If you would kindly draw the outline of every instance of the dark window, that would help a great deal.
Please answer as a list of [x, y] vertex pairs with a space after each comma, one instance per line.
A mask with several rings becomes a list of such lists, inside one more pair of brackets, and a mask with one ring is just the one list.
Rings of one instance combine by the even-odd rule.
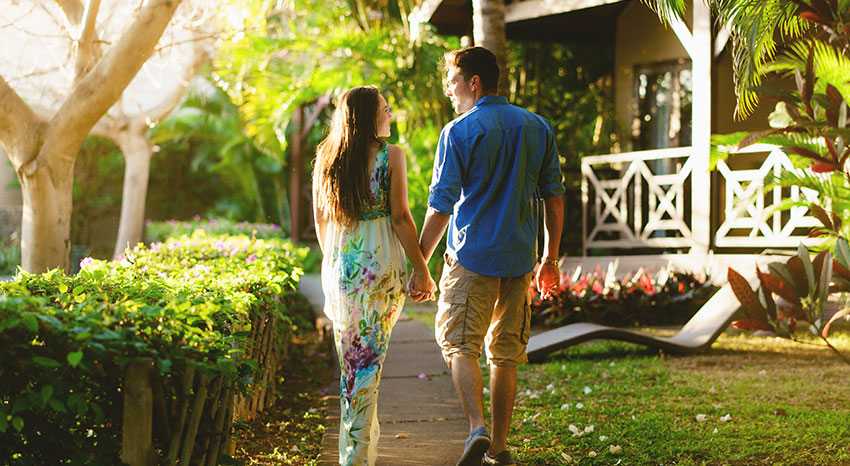
[[634, 119], [632, 123], [631, 132], [635, 150], [643, 150], [687, 146], [691, 145], [692, 74], [690, 61], [682, 61], [637, 66], [635, 70], [634, 101]]

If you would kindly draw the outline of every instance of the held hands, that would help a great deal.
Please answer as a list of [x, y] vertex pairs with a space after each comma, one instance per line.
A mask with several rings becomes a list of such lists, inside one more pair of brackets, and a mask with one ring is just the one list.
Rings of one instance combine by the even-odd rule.
[[414, 300], [419, 303], [430, 300], [434, 300], [437, 287], [430, 274], [427, 270], [423, 273], [418, 273], [414, 270], [411, 275], [408, 285], [409, 295]]
[[546, 299], [550, 297], [552, 293], [560, 285], [560, 273], [558, 267], [552, 264], [542, 263], [538, 269], [536, 279], [536, 285], [542, 299]]

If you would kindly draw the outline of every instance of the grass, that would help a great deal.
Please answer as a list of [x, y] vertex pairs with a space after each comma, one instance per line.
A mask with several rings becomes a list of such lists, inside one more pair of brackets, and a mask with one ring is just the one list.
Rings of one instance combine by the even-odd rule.
[[[667, 355], [626, 343], [605, 341], [572, 347], [550, 355], [544, 362], [519, 367], [519, 386], [509, 445], [518, 464], [525, 466], [581, 465], [788, 466], [850, 466], [850, 368], [825, 348], [768, 337], [754, 337], [728, 331], [705, 353], [677, 356]], [[295, 350], [304, 362], [297, 368], [287, 369], [288, 379], [277, 407], [262, 418], [240, 428], [237, 457], [245, 465], [315, 465], [324, 425], [324, 390], [332, 377], [331, 356], [327, 343], [318, 343], [313, 335], [300, 341]], [[433, 328], [433, 306], [410, 305], [405, 312]], [[841, 351], [850, 352], [850, 330], [844, 325], [830, 339]]]
[[[601, 342], [569, 348], [550, 356], [544, 363], [522, 366], [519, 370], [519, 385], [510, 445], [520, 465], [578, 464], [583, 465], [785, 465], [828, 466], [850, 465], [850, 368], [827, 350], [772, 338], [723, 335], [708, 353], [669, 357], [629, 343]], [[842, 349], [850, 351], [850, 333], [833, 338]]]

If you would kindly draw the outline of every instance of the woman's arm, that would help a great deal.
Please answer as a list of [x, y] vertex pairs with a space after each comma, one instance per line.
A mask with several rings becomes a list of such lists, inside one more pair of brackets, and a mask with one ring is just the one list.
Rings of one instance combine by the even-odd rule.
[[419, 278], [416, 291], [432, 294], [436, 291], [436, 285], [432, 279], [418, 241], [417, 229], [409, 209], [407, 186], [406, 160], [404, 151], [400, 147], [393, 145], [389, 145], [388, 150], [389, 163], [391, 224], [414, 269], [415, 275]]
[[313, 214], [315, 227], [320, 248], [324, 255], [324, 238], [328, 220], [324, 212], [320, 209], [317, 196], [318, 184], [315, 179], [312, 186], [313, 204]]

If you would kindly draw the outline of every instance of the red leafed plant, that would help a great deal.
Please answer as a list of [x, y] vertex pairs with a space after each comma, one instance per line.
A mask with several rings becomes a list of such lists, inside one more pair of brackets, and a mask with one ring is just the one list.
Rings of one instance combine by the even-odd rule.
[[552, 327], [578, 322], [589, 322], [617, 326], [656, 325], [680, 325], [686, 322], [717, 289], [705, 276], [674, 271], [668, 267], [655, 274], [650, 274], [643, 269], [621, 279], [616, 278], [616, 263], [611, 263], [604, 274], [598, 266], [594, 272], [583, 272], [579, 266], [572, 275], [562, 275], [559, 288], [546, 300], [541, 300], [533, 283], [530, 289], [532, 300], [532, 323], [537, 326]]
[[767, 273], [756, 268], [760, 285], [756, 291], [752, 289], [746, 279], [733, 269], [728, 268], [728, 280], [736, 296], [741, 303], [748, 317], [732, 323], [735, 327], [747, 330], [771, 330], [778, 336], [799, 341], [794, 335], [800, 321], [806, 322], [808, 330], [821, 339], [838, 356], [849, 365], [850, 359], [831, 344], [828, 339], [829, 331], [833, 322], [850, 314], [850, 307], [845, 307], [831, 316], [825, 315], [825, 305], [830, 294], [850, 292], [850, 248], [846, 239], [838, 238], [835, 244], [835, 254], [828, 250], [820, 251], [813, 260], [805, 246], [800, 245], [796, 254], [783, 263], [777, 262], [769, 264]]

